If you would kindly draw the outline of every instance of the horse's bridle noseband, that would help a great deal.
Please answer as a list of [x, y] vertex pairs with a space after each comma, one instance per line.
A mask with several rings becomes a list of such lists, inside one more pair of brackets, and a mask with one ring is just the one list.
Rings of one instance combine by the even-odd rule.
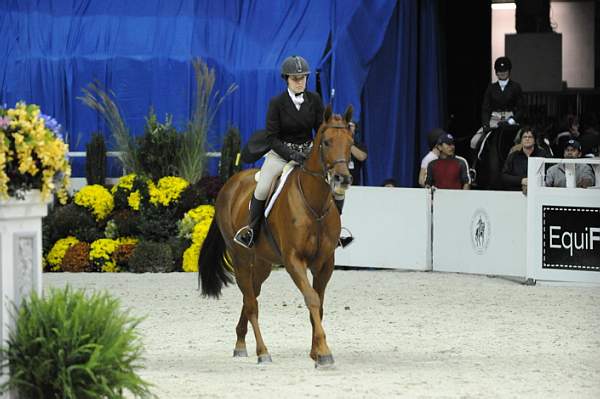
[[[342, 158], [334, 160], [330, 165], [325, 161], [323, 153], [323, 145], [322, 140], [319, 144], [319, 159], [321, 166], [321, 173], [311, 171], [306, 169], [304, 165], [301, 166], [301, 170], [304, 172], [314, 176], [321, 177], [327, 182], [329, 174], [327, 173], [331, 170], [338, 164], [343, 163], [349, 166], [350, 159], [346, 159]], [[348, 130], [349, 129], [348, 125], [336, 123], [324, 127], [323, 132], [331, 128]]]

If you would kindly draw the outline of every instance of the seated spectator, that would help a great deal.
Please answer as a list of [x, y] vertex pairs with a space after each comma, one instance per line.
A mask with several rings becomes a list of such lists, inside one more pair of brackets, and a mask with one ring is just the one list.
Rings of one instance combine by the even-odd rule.
[[439, 158], [430, 162], [427, 167], [427, 173], [425, 183], [425, 188], [435, 187], [441, 189], [470, 189], [468, 170], [465, 163], [455, 157], [455, 145], [453, 135], [446, 133], [438, 138], [436, 147], [439, 152]]
[[351, 160], [348, 167], [353, 178], [352, 185], [362, 185], [362, 170], [364, 161], [366, 160], [368, 155], [366, 146], [360, 140], [356, 131], [356, 124], [353, 120], [349, 124], [350, 129], [354, 136], [354, 144], [351, 148]]
[[[591, 166], [586, 164], [581, 164], [575, 164], [576, 186], [580, 188], [586, 188], [595, 185], [595, 175]], [[566, 187], [565, 164], [555, 164], [549, 168], [546, 175], [545, 182], [546, 186], [553, 187]], [[564, 152], [564, 158], [569, 159], [576, 159], [581, 157], [581, 145], [577, 140], [571, 139], [566, 144]]]
[[524, 127], [521, 131], [521, 149], [511, 152], [506, 159], [502, 172], [502, 179], [506, 189], [511, 190], [522, 190], [525, 194], [527, 191], [527, 175], [528, 159], [530, 156], [537, 157], [547, 157], [546, 151], [536, 145], [535, 138], [535, 131], [529, 127]]
[[[439, 158], [440, 152], [437, 146], [437, 142], [439, 138], [443, 135], [447, 134], [443, 129], [439, 128], [433, 128], [428, 134], [428, 142], [430, 150], [421, 161], [421, 168], [419, 173], [418, 182], [420, 187], [425, 187], [425, 182], [427, 174], [427, 169], [430, 162], [434, 160]], [[469, 165], [466, 159], [462, 157], [454, 155], [457, 159], [464, 163], [467, 170], [469, 170]], [[469, 184], [471, 184], [471, 178], [469, 173]]]
[[557, 135], [554, 140], [554, 144], [555, 152], [559, 154], [563, 153], [566, 147], [567, 141], [574, 139], [578, 139], [580, 135], [579, 126], [579, 118], [575, 115], [570, 114], [566, 116], [559, 133]]
[[397, 187], [397, 181], [393, 178], [389, 178], [385, 180], [382, 185], [384, 187]]

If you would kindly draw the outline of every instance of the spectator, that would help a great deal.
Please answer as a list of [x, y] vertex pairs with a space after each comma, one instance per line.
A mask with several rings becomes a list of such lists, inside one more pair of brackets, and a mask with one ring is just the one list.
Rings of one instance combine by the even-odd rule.
[[566, 147], [567, 141], [574, 139], [578, 139], [580, 135], [579, 126], [580, 126], [579, 119], [576, 115], [570, 114], [566, 116], [564, 121], [561, 127], [561, 130], [554, 139], [555, 151], [558, 154], [563, 153]]
[[[586, 188], [595, 185], [595, 175], [591, 166], [587, 164], [579, 164], [575, 164], [576, 186], [580, 188]], [[545, 182], [546, 186], [553, 187], [566, 187], [565, 164], [555, 164], [549, 168], [546, 175]], [[576, 139], [570, 139], [566, 144], [564, 151], [564, 159], [576, 159], [581, 157], [581, 145]]]
[[382, 185], [384, 187], [396, 187], [398, 186], [396, 180], [393, 178], [389, 178], [385, 180], [384, 181]]
[[430, 162], [427, 167], [427, 173], [425, 181], [425, 187], [429, 188], [434, 187], [442, 189], [470, 189], [468, 169], [463, 162], [455, 157], [455, 145], [453, 136], [449, 133], [445, 133], [438, 138], [436, 146], [439, 152], [439, 158]]
[[353, 185], [362, 185], [362, 171], [364, 162], [367, 158], [368, 155], [366, 146], [359, 139], [358, 135], [356, 131], [356, 124], [353, 120], [349, 124], [350, 130], [352, 131], [354, 138], [354, 144], [351, 148], [351, 158], [350, 162], [348, 166], [353, 179]]
[[[437, 141], [442, 135], [447, 134], [443, 129], [439, 128], [433, 128], [428, 134], [428, 142], [430, 150], [421, 161], [421, 168], [419, 173], [418, 182], [420, 187], [425, 187], [425, 182], [427, 174], [427, 169], [430, 162], [439, 158], [440, 151], [437, 147]], [[469, 165], [466, 159], [462, 157], [455, 155], [455, 158], [459, 160], [465, 164], [466, 170], [469, 170]], [[471, 184], [471, 178], [468, 174], [469, 180], [469, 184]]]
[[527, 189], [527, 173], [528, 159], [530, 156], [537, 157], [547, 157], [547, 153], [542, 149], [536, 146], [535, 139], [535, 131], [527, 126], [520, 130], [522, 131], [520, 138], [522, 149], [511, 152], [506, 159], [502, 172], [502, 179], [506, 189], [511, 190], [522, 190], [526, 195]]
[[473, 137], [471, 140], [471, 148], [474, 150], [479, 147], [483, 134], [503, 124], [517, 125], [522, 115], [523, 101], [522, 90], [520, 84], [510, 79], [512, 64], [508, 57], [499, 57], [494, 64], [495, 73], [498, 79], [495, 83], [490, 83], [485, 91], [482, 104], [481, 117], [482, 126]]

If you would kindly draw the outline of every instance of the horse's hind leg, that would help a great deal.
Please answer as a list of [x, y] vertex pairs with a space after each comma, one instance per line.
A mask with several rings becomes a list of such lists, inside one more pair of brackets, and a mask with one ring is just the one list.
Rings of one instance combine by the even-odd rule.
[[[319, 294], [310, 284], [307, 275], [307, 271], [306, 262], [297, 258], [291, 258], [286, 264], [286, 269], [291, 276], [294, 282], [304, 296], [305, 303], [309, 310], [311, 320], [313, 323], [313, 332], [312, 336], [313, 348], [311, 355], [316, 361], [317, 366], [324, 366], [333, 364], [333, 357], [329, 348], [326, 342], [326, 336], [321, 322], [322, 302]], [[323, 292], [326, 286], [326, 281], [322, 288]], [[328, 277], [323, 280], [328, 281]]]
[[256, 352], [259, 363], [270, 362], [271, 357], [262, 338], [258, 321], [258, 303], [257, 298], [260, 293], [260, 289], [263, 281], [267, 278], [270, 272], [270, 266], [263, 262], [256, 260], [253, 266], [249, 262], [243, 263], [241, 267], [236, 268], [236, 277], [237, 283], [243, 295], [243, 306], [239, 321], [236, 330], [237, 337], [236, 346], [234, 350], [234, 356], [242, 356], [247, 355], [245, 339], [248, 321], [251, 323], [255, 337], [256, 343]]

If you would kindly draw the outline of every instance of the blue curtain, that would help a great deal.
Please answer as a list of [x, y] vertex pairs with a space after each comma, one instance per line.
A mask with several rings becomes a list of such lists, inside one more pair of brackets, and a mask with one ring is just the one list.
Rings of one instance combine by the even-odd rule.
[[[377, 184], [385, 177], [396, 176], [403, 185], [411, 185], [419, 127], [431, 124], [425, 115], [418, 117], [418, 107], [439, 107], [434, 80], [417, 86], [417, 69], [429, 67], [432, 76], [437, 73], [437, 66], [428, 62], [437, 52], [417, 58], [418, 49], [427, 45], [418, 41], [420, 34], [426, 42], [435, 40], [437, 28], [433, 12], [435, 0], [329, 0], [230, 0], [226, 1], [162, 0], [3, 0], [0, 5], [0, 103], [11, 105], [20, 100], [39, 104], [45, 113], [55, 116], [68, 132], [71, 151], [83, 151], [92, 131], [103, 131], [109, 136], [100, 116], [77, 99], [90, 82], [97, 81], [112, 91], [132, 134], [141, 135], [148, 110], [152, 106], [161, 121], [168, 112], [181, 130], [192, 114], [195, 95], [194, 75], [191, 59], [199, 55], [216, 71], [215, 91], [222, 93], [234, 82], [240, 88], [224, 101], [208, 137], [211, 149], [220, 149], [222, 135], [232, 125], [239, 127], [244, 141], [256, 130], [264, 127], [268, 99], [286, 88], [278, 73], [283, 58], [293, 54], [305, 56], [314, 71], [321, 69], [324, 101], [332, 101], [336, 112], [342, 112], [347, 104], [354, 104], [369, 151], [366, 183]], [[433, 93], [426, 101], [419, 101], [420, 90]], [[74, 165], [75, 175], [83, 175], [83, 165]], [[432, 13], [430, 17], [419, 13], [418, 4]], [[315, 90], [314, 73], [309, 80], [309, 89]]]

